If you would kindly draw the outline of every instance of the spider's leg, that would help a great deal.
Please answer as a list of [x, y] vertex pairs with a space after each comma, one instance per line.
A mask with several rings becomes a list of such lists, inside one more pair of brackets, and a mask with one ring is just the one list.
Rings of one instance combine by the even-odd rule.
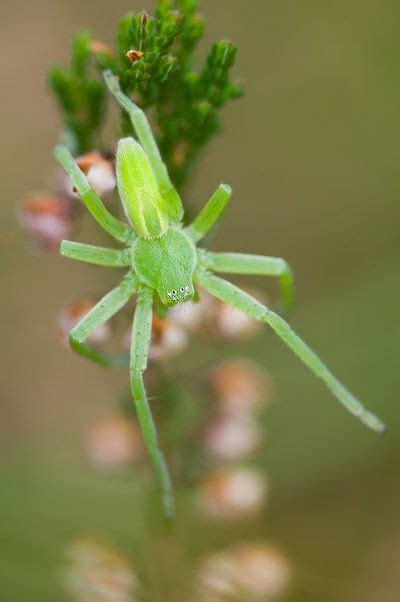
[[186, 232], [194, 242], [197, 242], [204, 238], [219, 218], [232, 196], [232, 190], [230, 186], [226, 184], [221, 184], [214, 193], [208, 202], [197, 217], [185, 230]]
[[174, 513], [174, 501], [171, 480], [165, 460], [159, 446], [156, 428], [154, 423], [143, 380], [143, 373], [146, 369], [151, 336], [153, 296], [150, 288], [143, 285], [139, 289], [135, 314], [133, 324], [130, 368], [131, 388], [133, 397], [135, 401], [137, 412], [145, 443], [152, 461], [162, 491], [164, 508], [167, 516], [172, 517]]
[[174, 222], [179, 223], [183, 216], [183, 207], [181, 199], [178, 193], [171, 182], [167, 169], [163, 161], [155, 139], [148, 121], [144, 112], [127, 96], [122, 91], [118, 80], [111, 71], [104, 71], [104, 78], [108, 88], [119, 104], [128, 114], [139, 141], [149, 159], [155, 175], [162, 196], [167, 203], [170, 216]]
[[262, 304], [251, 296], [229, 282], [209, 273], [200, 270], [195, 279], [204, 289], [219, 299], [241, 310], [257, 320], [267, 323], [286, 344], [310, 369], [316, 376], [322, 379], [333, 394], [343, 405], [348, 411], [361, 420], [366, 426], [379, 433], [384, 432], [385, 426], [379, 418], [367, 410], [336, 378], [314, 352], [310, 348], [291, 328], [285, 320]]
[[293, 271], [284, 259], [257, 255], [253, 255], [237, 253], [215, 253], [202, 250], [199, 250], [202, 265], [212, 271], [230, 274], [260, 275], [271, 276], [275, 276], [279, 278], [280, 285], [283, 302], [283, 309], [286, 313], [291, 307], [293, 302], [294, 292]]
[[135, 237], [133, 230], [113, 216], [107, 209], [100, 198], [95, 191], [90, 185], [86, 177], [80, 169], [70, 152], [66, 147], [60, 145], [54, 148], [54, 156], [70, 178], [73, 185], [76, 189], [82, 201], [88, 210], [101, 227], [114, 238], [123, 243], [131, 244]]
[[131, 257], [130, 249], [121, 250], [111, 249], [86, 244], [63, 240], [60, 245], [60, 254], [65, 257], [87, 263], [109, 267], [128, 267], [132, 264]]
[[118, 312], [128, 301], [137, 289], [137, 280], [135, 275], [128, 273], [117, 287], [113, 289], [100, 300], [83, 318], [73, 329], [70, 334], [70, 345], [75, 352], [86, 357], [95, 362], [108, 367], [119, 367], [128, 365], [128, 358], [125, 356], [111, 356], [86, 343], [86, 339], [100, 326]]

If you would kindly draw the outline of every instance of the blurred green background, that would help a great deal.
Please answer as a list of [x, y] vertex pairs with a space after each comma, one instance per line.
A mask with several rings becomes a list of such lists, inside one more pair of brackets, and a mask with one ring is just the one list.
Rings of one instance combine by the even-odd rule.
[[[348, 415], [281, 343], [267, 333], [244, 351], [265, 364], [275, 381], [273, 405], [267, 416], [268, 447], [264, 463], [272, 484], [271, 500], [262, 533], [285, 550], [295, 569], [294, 580], [284, 602], [384, 602], [397, 601], [400, 589], [399, 456], [400, 329], [399, 306], [400, 209], [399, 140], [400, 135], [399, 4], [393, 0], [309, 1], [255, 0], [204, 0], [200, 6], [208, 21], [206, 43], [227, 36], [240, 45], [236, 72], [245, 82], [247, 97], [224, 110], [225, 133], [214, 141], [201, 162], [188, 197], [199, 206], [222, 179], [233, 185], [235, 198], [213, 243], [215, 250], [237, 250], [283, 256], [295, 267], [299, 300], [290, 321], [355, 393], [388, 422], [388, 433], [382, 439], [369, 432]], [[82, 437], [89, 420], [103, 408], [111, 408], [127, 377], [105, 371], [65, 352], [55, 337], [56, 312], [65, 301], [80, 294], [101, 295], [116, 279], [110, 272], [72, 264], [54, 257], [40, 259], [29, 254], [15, 220], [15, 201], [28, 190], [45, 189], [54, 168], [51, 150], [58, 133], [57, 111], [44, 82], [49, 64], [67, 61], [69, 39], [78, 28], [87, 27], [98, 39], [111, 40], [116, 19], [129, 10], [152, 9], [150, 1], [79, 2], [75, 0], [4, 0], [0, 10], [0, 62], [2, 77], [0, 157], [2, 166], [1, 234], [1, 379], [0, 540], [1, 600], [21, 602], [64, 600], [58, 573], [69, 540], [96, 532], [130, 553], [151, 559], [147, 569], [152, 586], [149, 601], [179, 602], [173, 567], [185, 561], [184, 531], [196, 529], [196, 523], [182, 512], [166, 537], [176, 553], [151, 548], [152, 534], [132, 503], [134, 480], [101, 478], [86, 467], [81, 454]]]

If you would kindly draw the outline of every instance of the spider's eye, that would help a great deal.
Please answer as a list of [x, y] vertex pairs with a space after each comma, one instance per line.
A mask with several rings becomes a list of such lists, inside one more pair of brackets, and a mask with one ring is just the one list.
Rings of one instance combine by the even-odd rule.
[[181, 293], [185, 292], [185, 288], [183, 287], [181, 287], [180, 290]]
[[173, 294], [175, 296], [177, 293], [176, 289], [175, 291], [174, 289], [172, 292], [172, 296]]

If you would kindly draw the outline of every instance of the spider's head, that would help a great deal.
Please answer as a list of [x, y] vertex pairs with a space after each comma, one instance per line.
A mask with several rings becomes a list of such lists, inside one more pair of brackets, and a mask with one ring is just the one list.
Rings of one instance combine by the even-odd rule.
[[170, 228], [164, 236], [154, 239], [138, 238], [132, 249], [133, 266], [140, 280], [156, 291], [164, 305], [171, 306], [188, 301], [194, 296], [193, 275], [196, 264], [196, 256], [194, 246], [180, 229]]
[[194, 295], [195, 291], [192, 283], [190, 283], [176, 288], [168, 291], [167, 291], [165, 295], [165, 291], [158, 291], [159, 294], [162, 301], [165, 305], [175, 305], [179, 303], [183, 303], [191, 299]]

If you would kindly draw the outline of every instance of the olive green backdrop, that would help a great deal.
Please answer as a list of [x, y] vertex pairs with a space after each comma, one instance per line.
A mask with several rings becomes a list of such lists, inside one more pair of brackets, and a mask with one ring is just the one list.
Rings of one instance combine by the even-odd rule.
[[[399, 457], [400, 328], [399, 311], [400, 203], [400, 69], [399, 4], [393, 0], [284, 1], [280, 0], [203, 0], [201, 9], [208, 19], [207, 42], [227, 35], [240, 45], [236, 73], [245, 81], [247, 96], [224, 110], [225, 133], [215, 140], [200, 165], [188, 197], [199, 206], [222, 179], [232, 184], [236, 195], [213, 244], [216, 250], [236, 250], [285, 256], [293, 265], [297, 278], [298, 300], [291, 322], [363, 400], [386, 419], [390, 430], [382, 439], [370, 433], [349, 416], [283, 345], [267, 333], [245, 351], [265, 364], [275, 380], [274, 404], [267, 417], [269, 445], [264, 463], [272, 481], [272, 497], [264, 534], [286, 550], [295, 567], [295, 579], [285, 602], [395, 602], [400, 588]], [[125, 381], [123, 374], [110, 374], [62, 350], [55, 336], [56, 313], [64, 301], [80, 294], [100, 295], [116, 281], [113, 274], [57, 259], [30, 256], [15, 221], [15, 202], [25, 191], [47, 187], [54, 167], [51, 149], [57, 138], [57, 113], [44, 83], [48, 65], [67, 59], [69, 37], [81, 26], [87, 27], [100, 39], [111, 40], [115, 19], [130, 9], [151, 8], [151, 2], [52, 0], [5, 0], [0, 9], [1, 112], [0, 117], [1, 201], [0, 209], [1, 341], [0, 566], [3, 570], [1, 600], [64, 600], [57, 574], [66, 542], [85, 532], [103, 533], [118, 545], [130, 549], [129, 523], [136, 520], [131, 503], [132, 485], [124, 480], [106, 480], [92, 474], [82, 463], [79, 447], [88, 421], [102, 408], [109, 408]], [[161, 562], [149, 570], [153, 581], [152, 602], [175, 602], [173, 579]], [[177, 533], [196, 527], [184, 516], [178, 519]]]

